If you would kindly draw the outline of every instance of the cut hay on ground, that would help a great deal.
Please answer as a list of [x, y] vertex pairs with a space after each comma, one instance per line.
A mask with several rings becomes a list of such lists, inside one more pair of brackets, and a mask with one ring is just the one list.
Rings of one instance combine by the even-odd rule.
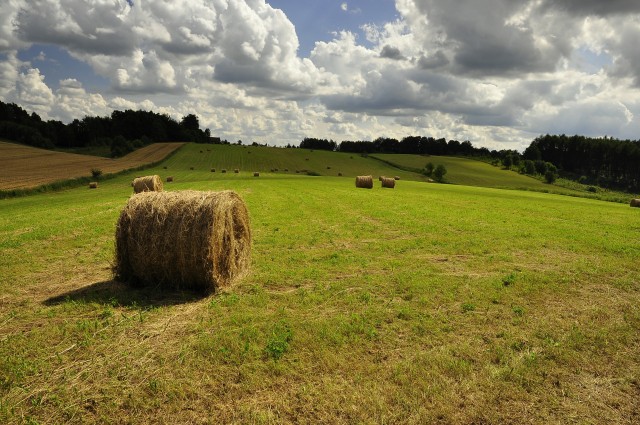
[[373, 187], [373, 177], [369, 175], [370, 176], [357, 176], [356, 179], [356, 187], [359, 188], [365, 188], [372, 189]]
[[96, 182], [90, 182], [89, 184], [89, 188], [91, 189], [95, 189], [98, 188], [98, 183]]
[[168, 176], [166, 180], [168, 182], [173, 182], [174, 180], [173, 176]]
[[394, 188], [395, 186], [395, 179], [393, 178], [386, 178], [385, 176], [381, 182], [381, 187], [386, 188]]
[[161, 192], [163, 189], [163, 184], [160, 176], [156, 175], [148, 176], [140, 177], [134, 179], [133, 184], [134, 192], [139, 193], [149, 191]]
[[631, 208], [632, 207], [636, 207], [640, 208], [640, 199], [632, 199], [630, 203]]
[[144, 192], [132, 196], [121, 213], [116, 228], [116, 254], [114, 270], [117, 279], [135, 285], [146, 285], [177, 289], [189, 289], [208, 292], [227, 286], [247, 271], [250, 262], [251, 234], [248, 212], [242, 199], [233, 191], [210, 192], [190, 191], [174, 192]]

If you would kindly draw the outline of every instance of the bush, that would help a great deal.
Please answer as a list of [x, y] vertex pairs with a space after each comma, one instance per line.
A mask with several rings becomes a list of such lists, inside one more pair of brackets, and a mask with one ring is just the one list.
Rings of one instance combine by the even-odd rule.
[[597, 188], [593, 186], [589, 186], [587, 189], [588, 192], [595, 193], [597, 192]]
[[96, 168], [92, 168], [91, 171], [92, 177], [96, 178], [96, 179], [100, 177], [103, 173], [101, 169]]
[[524, 170], [525, 174], [532, 175], [534, 175], [536, 171], [534, 161], [530, 160], [525, 160], [524, 163]]
[[430, 162], [425, 165], [425, 172], [424, 170], [425, 175], [430, 176], [431, 176], [433, 172], [435, 167], [433, 163], [431, 162]]
[[545, 179], [547, 183], [551, 184], [555, 182], [557, 178], [557, 176], [555, 172], [551, 170], [547, 170], [545, 174]]
[[540, 160], [536, 160], [534, 164], [537, 174], [544, 175], [547, 171], [547, 163], [544, 161]]
[[446, 168], [441, 164], [440, 164], [434, 169], [433, 173], [435, 180], [439, 182], [443, 182], [444, 180], [444, 176], [447, 172]]

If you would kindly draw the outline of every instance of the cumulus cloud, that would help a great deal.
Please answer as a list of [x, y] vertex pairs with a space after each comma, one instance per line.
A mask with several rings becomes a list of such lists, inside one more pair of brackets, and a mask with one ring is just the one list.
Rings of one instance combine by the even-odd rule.
[[44, 77], [37, 68], [33, 68], [24, 73], [20, 73], [17, 80], [17, 97], [26, 105], [28, 109], [33, 110], [43, 115], [47, 116], [54, 99], [54, 95], [51, 89], [44, 83]]
[[[283, 11], [271, 7], [265, 0], [177, 0], [173, 1], [83, 0], [5, 0], [0, 18], [0, 96], [50, 117], [66, 120], [109, 113], [112, 109], [145, 109], [165, 113], [177, 119], [188, 113], [196, 113], [204, 126], [230, 140], [236, 139], [296, 143], [306, 136], [349, 139], [368, 139], [383, 135], [399, 138], [412, 133], [471, 140], [481, 145], [523, 148], [538, 133], [552, 132], [623, 135], [638, 133], [640, 117], [640, 3], [634, 0], [530, 0], [519, 2], [511, 0], [395, 0], [398, 15], [387, 22], [362, 23], [363, 43], [356, 28], [336, 28], [332, 41], [318, 41], [308, 58], [299, 57], [297, 30]], [[34, 43], [56, 45], [109, 81], [109, 91], [93, 92], [78, 78], [63, 77], [56, 89], [48, 88], [42, 74], [45, 56], [22, 63], [17, 53]], [[340, 5], [343, 12], [358, 13], [346, 1]]]

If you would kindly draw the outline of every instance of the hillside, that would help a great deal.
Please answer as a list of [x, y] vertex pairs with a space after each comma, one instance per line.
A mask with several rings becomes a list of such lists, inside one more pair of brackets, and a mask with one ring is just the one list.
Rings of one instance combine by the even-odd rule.
[[57, 181], [89, 176], [93, 168], [101, 169], [103, 173], [114, 173], [152, 163], [160, 161], [179, 148], [185, 143], [156, 143], [137, 150], [121, 158], [115, 159], [59, 152], [10, 143], [0, 141], [0, 190], [32, 188]]
[[[321, 172], [323, 167], [366, 160], [327, 153], [265, 149], [234, 147], [187, 145], [166, 161], [144, 172], [176, 178], [164, 190], [236, 190], [248, 205], [253, 236], [251, 273], [228, 289], [208, 297], [187, 293], [133, 288], [111, 279], [116, 220], [131, 193], [132, 172], [102, 182], [96, 191], [84, 187], [0, 201], [0, 423], [532, 423], [637, 423], [640, 367], [640, 295], [638, 285], [640, 242], [631, 236], [637, 229], [638, 210], [625, 205], [539, 193], [400, 180], [395, 189], [355, 189], [352, 179], [278, 172], [253, 177], [254, 168], [307, 166]], [[210, 167], [242, 168], [240, 173], [211, 173]], [[281, 153], [278, 165], [264, 159]], [[369, 171], [365, 161], [354, 170]]]

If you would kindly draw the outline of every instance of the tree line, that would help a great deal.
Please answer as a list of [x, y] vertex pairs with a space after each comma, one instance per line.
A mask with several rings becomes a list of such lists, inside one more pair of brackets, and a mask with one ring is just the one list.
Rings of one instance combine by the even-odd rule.
[[220, 139], [211, 137], [209, 129], [201, 130], [197, 116], [192, 114], [185, 115], [179, 122], [167, 115], [146, 111], [113, 111], [110, 116], [86, 116], [80, 120], [76, 119], [67, 124], [54, 120], [43, 121], [35, 112], [30, 114], [19, 106], [13, 103], [0, 102], [0, 137], [35, 147], [46, 148], [74, 148], [94, 146], [109, 146], [112, 157], [118, 157], [150, 143], [172, 141], [189, 141], [201, 143], [221, 143]]
[[536, 161], [544, 161], [552, 164], [565, 174], [587, 184], [595, 184], [599, 186], [617, 188], [632, 191], [640, 191], [640, 140], [621, 140], [608, 137], [600, 138], [592, 138], [576, 135], [547, 135], [536, 137], [522, 155], [525, 160]]
[[380, 137], [372, 141], [343, 141], [339, 144], [332, 140], [313, 138], [305, 138], [300, 144], [300, 148], [338, 151], [342, 152], [366, 154], [375, 153], [393, 153], [427, 155], [453, 155], [470, 156], [499, 157], [501, 151], [491, 151], [485, 147], [479, 148], [474, 147], [470, 141], [466, 141], [460, 142], [456, 140], [447, 140], [443, 138], [437, 139], [433, 137], [417, 136], [409, 136], [399, 140], [394, 138]]
[[[521, 173], [544, 176], [548, 182], [553, 182], [558, 174], [589, 184], [635, 191], [640, 189], [640, 141], [620, 140], [607, 137], [598, 138], [549, 134], [535, 138], [522, 154], [515, 150], [490, 150], [484, 147], [475, 147], [471, 142], [421, 136], [409, 136], [400, 140], [381, 136], [373, 141], [347, 140], [338, 143], [332, 140], [316, 138], [306, 138], [301, 141], [299, 148], [336, 151], [362, 154], [387, 153], [480, 157], [510, 169], [515, 166]], [[0, 102], [0, 137], [36, 147], [49, 148], [72, 148], [94, 146], [109, 146], [112, 157], [117, 157], [150, 143], [168, 141], [189, 141], [201, 143], [229, 143], [211, 135], [209, 129], [201, 130], [197, 115], [189, 114], [178, 121], [165, 114], [137, 110], [113, 111], [110, 116], [87, 116], [67, 124], [53, 120], [44, 121], [34, 112], [30, 114], [17, 104]]]

